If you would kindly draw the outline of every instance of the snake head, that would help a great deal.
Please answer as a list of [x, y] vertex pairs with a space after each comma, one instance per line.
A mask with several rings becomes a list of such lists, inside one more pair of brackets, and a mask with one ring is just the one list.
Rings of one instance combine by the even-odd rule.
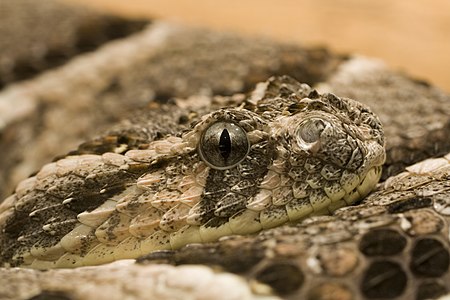
[[204, 116], [185, 133], [149, 142], [146, 149], [130, 150], [124, 154], [111, 153], [69, 156], [45, 166], [34, 176], [20, 183], [13, 194], [0, 205], [0, 263], [4, 265], [40, 268], [68, 267], [99, 264], [125, 258], [133, 258], [157, 250], [179, 248], [187, 244], [215, 241], [221, 237], [236, 234], [249, 234], [291, 222], [297, 222], [308, 216], [330, 212], [340, 207], [351, 204], [368, 194], [378, 182], [385, 155], [383, 132], [378, 118], [365, 106], [355, 101], [328, 94], [321, 95], [307, 86], [286, 78], [272, 78], [257, 89], [248, 100], [237, 107], [219, 109]]

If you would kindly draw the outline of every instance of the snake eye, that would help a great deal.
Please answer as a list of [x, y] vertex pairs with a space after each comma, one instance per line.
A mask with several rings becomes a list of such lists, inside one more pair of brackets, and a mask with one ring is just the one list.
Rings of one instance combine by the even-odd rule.
[[297, 140], [299, 145], [303, 148], [309, 148], [308, 144], [309, 145], [314, 144], [319, 141], [320, 137], [326, 126], [325, 122], [319, 119], [309, 119], [300, 125], [297, 131]]
[[232, 168], [244, 159], [248, 154], [250, 147], [246, 132], [241, 127], [234, 123], [230, 122], [219, 121], [211, 125], [203, 132], [198, 149], [200, 157], [212, 168], [222, 170]]

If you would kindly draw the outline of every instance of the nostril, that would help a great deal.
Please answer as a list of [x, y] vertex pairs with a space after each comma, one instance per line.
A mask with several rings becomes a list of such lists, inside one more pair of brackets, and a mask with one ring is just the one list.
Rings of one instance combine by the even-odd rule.
[[324, 130], [326, 126], [325, 122], [323, 120], [317, 119], [311, 119], [300, 125], [297, 131], [297, 138], [299, 142], [299, 144], [311, 144], [317, 142], [320, 138], [321, 134]]

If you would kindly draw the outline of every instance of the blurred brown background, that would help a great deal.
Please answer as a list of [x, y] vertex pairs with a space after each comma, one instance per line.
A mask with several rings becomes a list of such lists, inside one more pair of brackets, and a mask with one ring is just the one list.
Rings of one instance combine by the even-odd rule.
[[87, 5], [126, 16], [135, 17], [155, 17], [172, 20], [187, 24], [254, 35], [263, 35], [279, 40], [310, 45], [323, 45], [344, 53], [355, 53], [381, 58], [392, 67], [406, 72], [420, 79], [425, 79], [450, 92], [450, 0], [396, 0], [281, 0], [277, 1], [263, 0], [147, 0], [65, 0]]

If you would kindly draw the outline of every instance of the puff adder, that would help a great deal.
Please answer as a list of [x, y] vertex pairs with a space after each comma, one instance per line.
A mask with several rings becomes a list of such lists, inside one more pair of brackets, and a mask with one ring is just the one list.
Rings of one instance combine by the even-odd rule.
[[330, 94], [321, 95], [306, 85], [287, 80], [279, 88], [280, 94], [271, 93], [274, 83], [274, 79], [262, 84], [244, 101], [237, 106], [218, 109], [196, 119], [190, 130], [150, 141], [144, 149], [129, 150], [123, 154], [108, 152], [97, 155], [90, 154], [69, 156], [44, 166], [37, 174], [20, 183], [13, 194], [0, 205], [0, 266], [21, 266], [41, 269], [75, 267], [101, 264], [125, 258], [135, 258], [156, 250], [177, 249], [187, 244], [213, 242], [224, 236], [252, 234], [287, 223], [297, 222], [309, 216], [327, 213], [356, 202], [367, 195], [377, 185], [385, 157], [383, 129], [378, 118], [368, 107], [355, 101]]

